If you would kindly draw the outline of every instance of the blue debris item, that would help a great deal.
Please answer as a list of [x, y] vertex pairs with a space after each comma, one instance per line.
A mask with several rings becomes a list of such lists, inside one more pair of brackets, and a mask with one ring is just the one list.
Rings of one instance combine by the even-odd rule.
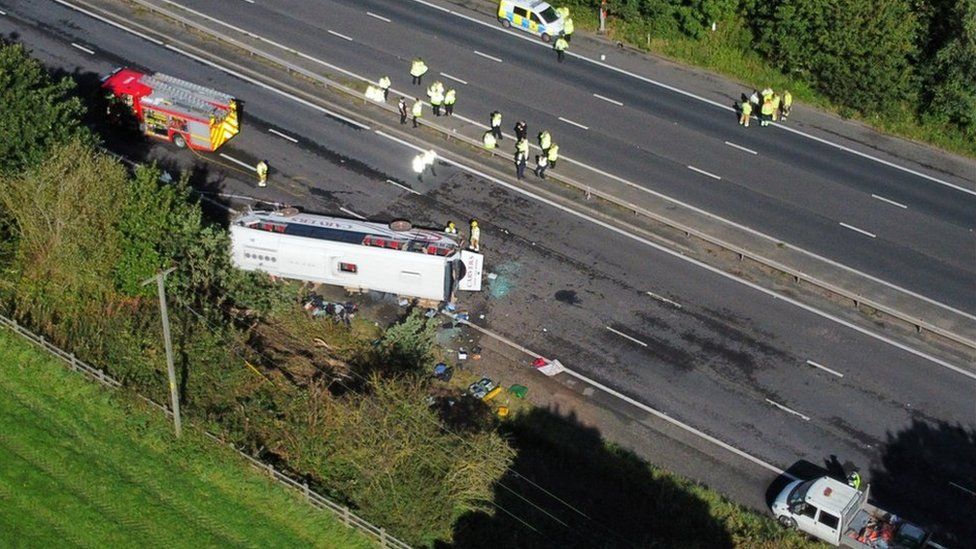
[[433, 374], [434, 378], [445, 382], [449, 381], [453, 375], [453, 368], [452, 368], [444, 363], [439, 363], [434, 367]]

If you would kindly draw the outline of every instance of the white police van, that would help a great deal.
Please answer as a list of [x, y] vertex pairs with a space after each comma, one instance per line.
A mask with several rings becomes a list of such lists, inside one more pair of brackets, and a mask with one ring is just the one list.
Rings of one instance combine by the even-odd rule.
[[563, 21], [555, 9], [546, 2], [541, 0], [500, 0], [497, 14], [499, 22], [506, 28], [513, 27], [540, 36], [544, 42], [550, 42], [554, 37], [558, 37], [563, 30]]

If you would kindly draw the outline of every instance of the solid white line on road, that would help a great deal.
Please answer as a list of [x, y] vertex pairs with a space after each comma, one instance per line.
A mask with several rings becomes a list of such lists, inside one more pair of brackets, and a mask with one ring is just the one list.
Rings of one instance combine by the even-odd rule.
[[859, 228], [848, 224], [843, 222], [838, 223], [844, 227], [857, 232], [863, 234], [872, 238], [876, 238], [875, 234]]
[[[942, 359], [828, 313], [735, 276], [601, 221], [577, 212], [538, 195], [525, 191], [474, 168], [454, 161], [448, 161], [453, 165], [545, 204], [666, 253], [772, 297], [839, 324], [969, 378], [976, 379], [976, 374]], [[262, 88], [362, 129], [369, 130], [369, 126], [324, 108], [309, 101], [228, 68], [175, 47], [64, 0], [54, 0], [60, 4], [136, 36], [164, 47]], [[976, 315], [972, 315], [850, 267], [789, 244], [783, 243], [791, 248], [910, 295], [969, 318], [976, 319]], [[364, 77], [260, 36], [181, 5], [184, 9], [216, 23], [238, 31], [347, 75], [366, 81]], [[767, 238], [771, 237], [713, 214], [636, 184], [588, 165], [566, 158], [566, 161], [585, 167], [628, 185], [667, 200], [678, 203], [702, 214], [734, 225], [748, 232]], [[377, 131], [386, 138], [412, 148], [420, 149], [400, 139]], [[722, 108], [727, 108], [719, 103], [699, 98]], [[513, 36], [528, 40], [529, 38], [513, 32]], [[447, 13], [451, 11], [431, 5]], [[692, 95], [676, 89], [678, 93]], [[480, 20], [475, 22], [489, 26]], [[634, 75], [639, 79], [650, 80]]]
[[411, 188], [390, 179], [386, 179], [386, 183], [387, 182], [393, 185], [401, 188], [414, 194], [420, 195], [421, 193]]
[[338, 208], [344, 212], [350, 215], [359, 219], [364, 220], [367, 218], [353, 211], [343, 207]]
[[73, 42], [70, 45], [80, 50], [89, 54], [90, 55], [94, 55], [95, 53], [94, 51], [88, 48]]
[[590, 129], [586, 126], [568, 119], [561, 117], [557, 119], [566, 123], [580, 128], [584, 130]]
[[838, 377], [843, 378], [844, 374], [841, 373], [820, 364], [811, 360], [807, 360], [806, 363], [809, 365], [827, 372]]
[[440, 75], [444, 77], [458, 82], [462, 84], [466, 85], [469, 83], [466, 81], [451, 75], [441, 72]]
[[[774, 238], [766, 234], [658, 192], [597, 168], [564, 156], [565, 161], [595, 172], [646, 193], [730, 225], [765, 239], [772, 240], [793, 250], [922, 300], [939, 307], [974, 320], [976, 316], [940, 302], [839, 262]], [[167, 2], [215, 23], [252, 37], [336, 71], [366, 82], [373, 83], [369, 79], [357, 74], [239, 27], [230, 24], [172, 1]], [[365, 129], [369, 127], [284, 92], [243, 76], [233, 71], [201, 59], [190, 56], [202, 62], [276, 93], [290, 98], [305, 105]], [[609, 68], [679, 93], [684, 94], [727, 110], [732, 109], [724, 105], [645, 78], [608, 66]], [[163, 43], [84, 10], [62, 0], [54, 0], [62, 4], [104, 21], [126, 31], [156, 43]], [[485, 27], [499, 30], [497, 26], [420, 0], [414, 1], [454, 15]], [[537, 44], [538, 40], [522, 32], [510, 31], [511, 36]], [[477, 125], [481, 125], [476, 122], [455, 114], [462, 120]], [[935, 359], [929, 355], [925, 355], [928, 360]], [[933, 361], [945, 365], [937, 360]]]
[[391, 22], [391, 20], [387, 18], [371, 12], [367, 11], [367, 15], [376, 19], [389, 23]]
[[280, 132], [272, 128], [267, 129], [269, 132], [279, 136], [294, 143], [298, 143], [298, 139], [295, 138]]
[[615, 100], [609, 98], [593, 92], [593, 96], [604, 101], [620, 106], [623, 106], [623, 103], [619, 101]]
[[607, 330], [627, 339], [644, 347], [648, 347], [648, 344], [633, 337], [612, 328], [606, 325]]
[[[541, 203], [622, 236], [641, 243], [651, 248], [706, 270], [720, 277], [750, 288], [771, 298], [794, 306], [815, 315], [877, 340], [972, 379], [976, 379], [976, 373], [952, 364], [947, 361], [847, 320], [750, 281], [699, 260], [603, 221], [497, 178], [470, 166], [439, 155], [442, 161], [485, 179], [511, 191], [525, 196]], [[417, 152], [425, 152], [423, 148], [379, 130], [374, 130], [377, 134]]]
[[[850, 148], [781, 124], [772, 123], [774, 127], [799, 135], [894, 168], [932, 181], [972, 195], [976, 195], [976, 190], [965, 188], [917, 171]], [[715, 101], [678, 88], [611, 65], [600, 60], [587, 58], [572, 51], [567, 51], [568, 55], [605, 68], [700, 101], [728, 111], [734, 111], [733, 108], [719, 101]], [[538, 47], [552, 48], [527, 33], [503, 28], [495, 24], [446, 9], [423, 0], [411, 0], [453, 15], [499, 32], [504, 32], [512, 36], [534, 44]]]
[[475, 54], [488, 59], [495, 61], [499, 63], [500, 63], [504, 62], [499, 58], [483, 53], [477, 50], [473, 50]]
[[0, 10], [0, 15], [4, 16], [8, 15], [6, 14], [8, 13], [2, 10]]
[[219, 156], [237, 164], [249, 170], [256, 172], [256, 167], [249, 164], [240, 160], [230, 156], [224, 153], [219, 153]]
[[163, 42], [108, 19], [95, 13], [70, 3], [63, 0], [54, 0], [58, 3], [71, 9], [78, 11], [98, 20], [151, 42], [158, 45], [163, 45]]
[[[569, 368], [564, 368], [565, 373], [601, 390], [641, 410], [726, 450], [772, 472], [785, 475], [794, 480], [798, 480], [795, 476], [765, 461], [716, 438], [674, 418], [667, 414], [638, 401], [607, 386]], [[456, 319], [460, 323], [508, 345], [534, 358], [541, 358], [541, 355], [501, 335], [466, 320]], [[443, 313], [453, 319], [453, 316]]]
[[700, 169], [690, 165], [686, 167], [691, 170], [712, 178], [718, 180], [723, 179], [719, 176]]
[[646, 294], [653, 298], [657, 300], [671, 305], [679, 309], [683, 306], [677, 302], [659, 295], [650, 291], [646, 291]]
[[253, 4], [255, 4], [255, 0], [243, 0], [246, 2]]
[[357, 121], [326, 109], [309, 101], [274, 87], [265, 83], [223, 66], [165, 43], [164, 47], [204, 64], [218, 69], [226, 73], [257, 86], [292, 100], [296, 102], [357, 127], [364, 130], [370, 130], [370, 127]]
[[452, 13], [449, 9], [443, 7], [423, 0], [414, 0], [414, 1], [440, 11], [447, 13]]
[[352, 41], [354, 40], [350, 37], [337, 32], [331, 30], [327, 30], [328, 33], [332, 35], [348, 41]]
[[976, 496], [976, 492], [975, 492], [960, 485], [954, 482], [950, 481], [949, 480], [949, 484], [962, 491], [966, 492], [972, 496]]
[[725, 141], [725, 144], [738, 149], [754, 155], [758, 154], [756, 151], [731, 142]]
[[[625, 232], [611, 225], [578, 213], [532, 193], [528, 193], [471, 167], [452, 161], [453, 165], [485, 178], [516, 192], [526, 194], [534, 199], [571, 214], [585, 219], [604, 228], [642, 242], [663, 252], [693, 263], [714, 273], [727, 278], [839, 324], [973, 379], [976, 379], [975, 374], [939, 358], [837, 317], [734, 276], [639, 237]], [[369, 126], [338, 114], [306, 100], [213, 62], [169, 45], [158, 40], [63, 0], [54, 0], [58, 3], [149, 41], [164, 46], [185, 56], [299, 103], [363, 129], [370, 130]], [[256, 38], [343, 73], [367, 81], [363, 77], [267, 39], [181, 5], [185, 9], [214, 22]], [[792, 248], [911, 295], [970, 318], [976, 317], [862, 272], [790, 245]], [[640, 187], [621, 178], [567, 158], [566, 160], [589, 168], [631, 186]], [[711, 217], [721, 219], [713, 214], [686, 204], [681, 204]], [[390, 139], [412, 147], [407, 143], [392, 136], [377, 132]], [[675, 201], [671, 198], [647, 189], [651, 194]], [[741, 225], [736, 225], [745, 230], [770, 238]], [[700, 98], [704, 101], [726, 108], [721, 104]], [[442, 11], [451, 12], [437, 6], [433, 6]], [[675, 88], [678, 93], [689, 94]]]
[[908, 209], [908, 206], [892, 200], [875, 194], [870, 195], [876, 199], [904, 209]]
[[767, 398], [765, 400], [772, 405], [784, 411], [797, 416], [801, 418], [806, 421], [810, 421], [810, 417], [804, 415], [783, 405], [776, 402]]

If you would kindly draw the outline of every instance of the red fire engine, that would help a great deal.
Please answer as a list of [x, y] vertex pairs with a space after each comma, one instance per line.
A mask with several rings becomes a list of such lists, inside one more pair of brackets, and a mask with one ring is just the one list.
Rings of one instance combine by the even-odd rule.
[[103, 79], [102, 88], [108, 91], [109, 106], [108, 111], [113, 117], [134, 116], [141, 132], [149, 136], [169, 140], [179, 147], [189, 147], [197, 150], [214, 151], [240, 131], [236, 100], [230, 95], [173, 77], [158, 73], [149, 75], [129, 68], [119, 68]]

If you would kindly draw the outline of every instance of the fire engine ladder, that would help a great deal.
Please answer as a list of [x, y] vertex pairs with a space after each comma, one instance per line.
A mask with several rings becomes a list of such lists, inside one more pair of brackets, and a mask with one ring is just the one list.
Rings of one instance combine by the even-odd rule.
[[164, 83], [190, 92], [202, 100], [221, 105], [228, 105], [234, 99], [232, 96], [207, 87], [164, 74], [156, 73], [151, 78], [157, 82]]
[[[169, 96], [173, 101], [192, 109], [198, 110], [202, 115], [213, 117], [218, 123], [210, 126], [210, 149], [215, 150], [239, 132], [239, 124], [238, 115], [234, 98], [227, 94], [196, 84], [163, 74], [158, 73], [146, 79], [162, 94]], [[229, 110], [216, 108], [215, 104], [228, 106]]]
[[192, 93], [175, 86], [166, 83], [153, 81], [149, 78], [146, 84], [152, 88], [154, 98], [157, 97], [183, 109], [195, 115], [204, 117], [217, 115], [219, 111], [215, 106], [201, 99]]

